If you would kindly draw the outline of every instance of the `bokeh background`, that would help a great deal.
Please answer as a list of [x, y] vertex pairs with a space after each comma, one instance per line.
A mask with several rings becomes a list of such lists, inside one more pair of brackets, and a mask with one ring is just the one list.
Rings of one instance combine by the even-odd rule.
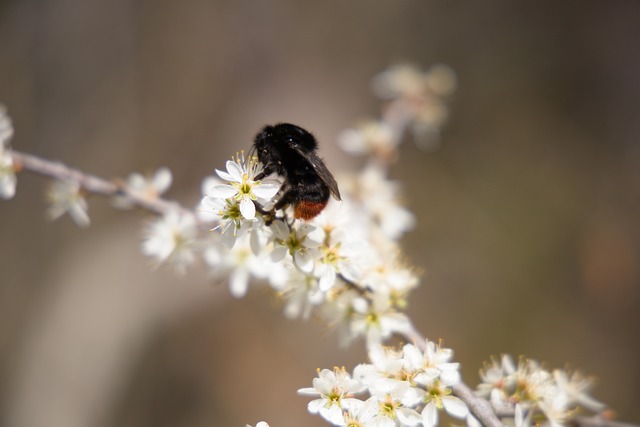
[[[410, 302], [409, 313], [422, 333], [455, 349], [466, 383], [476, 385], [482, 361], [497, 353], [525, 354], [556, 367], [571, 366], [596, 377], [595, 397], [609, 404], [622, 420], [640, 422], [640, 30], [639, 1], [458, 2], [349, 0], [338, 1], [4, 0], [0, 2], [0, 100], [7, 105], [15, 125], [14, 148], [58, 160], [108, 178], [169, 166], [176, 182], [168, 196], [190, 206], [198, 202], [200, 181], [240, 148], [248, 148], [255, 132], [267, 122], [290, 121], [311, 129], [322, 142], [322, 154], [335, 172], [359, 166], [340, 152], [335, 143], [339, 131], [379, 112], [380, 104], [371, 94], [370, 77], [391, 64], [408, 61], [424, 68], [443, 62], [455, 70], [459, 83], [438, 151], [426, 153], [407, 140], [391, 175], [404, 183], [404, 198], [418, 218], [417, 228], [402, 241], [409, 260], [424, 272], [424, 280]], [[44, 218], [44, 179], [22, 173], [15, 200], [0, 203], [0, 425], [13, 427], [184, 426], [240, 426], [266, 419], [273, 426], [326, 425], [306, 412], [307, 399], [296, 395], [296, 389], [309, 385], [317, 367], [352, 366], [366, 359], [361, 344], [338, 349], [336, 337], [318, 321], [286, 321], [274, 296], [256, 288], [242, 301], [231, 298], [224, 283], [212, 283], [202, 265], [180, 278], [168, 268], [153, 269], [139, 250], [141, 227], [150, 216], [140, 211], [115, 211], [106, 200], [91, 198], [92, 227], [81, 231], [67, 217], [50, 225]]]

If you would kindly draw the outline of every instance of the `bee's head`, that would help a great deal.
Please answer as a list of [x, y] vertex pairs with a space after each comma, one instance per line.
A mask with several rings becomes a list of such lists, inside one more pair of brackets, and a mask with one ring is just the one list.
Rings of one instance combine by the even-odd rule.
[[301, 127], [287, 123], [280, 123], [273, 126], [266, 127], [269, 131], [279, 143], [285, 143], [291, 147], [306, 152], [311, 152], [317, 149], [317, 142], [313, 135]]
[[251, 152], [256, 154], [258, 158], [263, 164], [267, 164], [271, 162], [277, 154], [277, 150], [274, 145], [275, 143], [273, 130], [273, 126], [266, 126], [255, 136], [253, 148], [251, 148]]
[[268, 164], [277, 163], [287, 157], [289, 152], [293, 153], [298, 152], [314, 152], [317, 148], [317, 143], [312, 134], [302, 128], [292, 124], [284, 123], [266, 126], [256, 135], [251, 152], [257, 155], [259, 160], [264, 164]]

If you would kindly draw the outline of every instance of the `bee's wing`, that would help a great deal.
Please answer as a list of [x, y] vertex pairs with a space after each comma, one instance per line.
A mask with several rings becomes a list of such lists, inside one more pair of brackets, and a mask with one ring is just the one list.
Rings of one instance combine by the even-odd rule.
[[337, 183], [331, 173], [327, 168], [321, 158], [317, 155], [315, 151], [309, 152], [301, 150], [296, 144], [290, 144], [291, 148], [294, 150], [310, 163], [320, 178], [328, 187], [331, 193], [337, 200], [341, 200], [341, 198]]

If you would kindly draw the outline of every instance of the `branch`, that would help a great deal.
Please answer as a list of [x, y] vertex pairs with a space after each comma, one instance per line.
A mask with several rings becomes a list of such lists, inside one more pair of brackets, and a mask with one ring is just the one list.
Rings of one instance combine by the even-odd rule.
[[66, 182], [76, 182], [87, 193], [110, 197], [116, 196], [121, 197], [131, 204], [162, 215], [172, 211], [178, 211], [182, 214], [195, 217], [194, 213], [175, 202], [166, 200], [159, 197], [151, 197], [131, 191], [126, 185], [95, 176], [67, 166], [61, 163], [48, 160], [29, 154], [13, 150], [11, 154], [16, 170], [24, 170]]
[[502, 423], [496, 415], [490, 403], [486, 400], [480, 397], [476, 396], [472, 390], [468, 386], [461, 382], [459, 382], [451, 387], [456, 395], [465, 402], [472, 413], [485, 427], [503, 427]]
[[577, 427], [640, 427], [636, 424], [611, 420], [601, 416], [587, 417], [582, 416], [571, 420], [568, 424]]

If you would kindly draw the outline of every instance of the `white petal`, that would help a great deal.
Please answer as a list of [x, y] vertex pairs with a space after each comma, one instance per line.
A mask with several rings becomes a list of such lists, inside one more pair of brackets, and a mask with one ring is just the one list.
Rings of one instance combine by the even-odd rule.
[[234, 182], [242, 183], [243, 179], [243, 171], [242, 167], [235, 162], [230, 160], [226, 162], [226, 166], [227, 170], [232, 177]]
[[[470, 413], [466, 420], [467, 422], [467, 427], [483, 427], [481, 423], [472, 415]], [[516, 416], [517, 414], [517, 410], [518, 406], [516, 406]], [[517, 426], [518, 426], [517, 422], [516, 425]]]
[[154, 176], [153, 180], [153, 184], [155, 188], [159, 194], [164, 193], [170, 186], [172, 182], [172, 174], [170, 170], [165, 167], [161, 167], [163, 168], [158, 169]]
[[210, 189], [209, 196], [211, 197], [225, 199], [230, 198], [234, 196], [238, 193], [238, 189], [230, 185], [222, 184], [224, 185], [217, 185]]
[[241, 298], [246, 294], [248, 286], [249, 278], [248, 272], [242, 268], [236, 268], [232, 274], [230, 278], [230, 291], [233, 296], [237, 298]]
[[252, 251], [253, 254], [257, 256], [260, 254], [262, 247], [263, 246], [259, 235], [257, 230], [253, 229], [252, 230], [250, 234], [250, 247]]
[[316, 389], [311, 387], [308, 387], [304, 388], [298, 389], [297, 393], [303, 395], [316, 395], [317, 397], [318, 393]]
[[85, 228], [90, 225], [90, 219], [87, 211], [88, 207], [85, 199], [80, 199], [73, 203], [70, 207], [69, 214], [79, 227]]
[[138, 173], [131, 173], [128, 178], [127, 183], [130, 188], [134, 190], [139, 191], [145, 188], [146, 184], [146, 180], [142, 174]]
[[357, 416], [360, 421], [366, 421], [374, 417], [378, 413], [379, 409], [378, 405], [379, 401], [376, 397], [371, 397], [365, 401], [357, 410]]
[[424, 364], [424, 359], [423, 355], [417, 348], [417, 347], [411, 344], [408, 344], [403, 347], [403, 354], [404, 358], [408, 363], [411, 368], [415, 369], [422, 368]]
[[223, 245], [230, 249], [234, 246], [237, 238], [237, 234], [235, 230], [235, 225], [230, 222], [226, 226], [223, 230], [221, 238]]
[[465, 403], [460, 399], [454, 396], [443, 396], [442, 400], [444, 407], [448, 414], [457, 418], [463, 419], [467, 417], [469, 411]]
[[396, 422], [390, 418], [386, 416], [375, 416], [370, 422], [365, 425], [368, 427], [394, 427], [396, 426]]
[[287, 251], [286, 247], [280, 246], [274, 248], [270, 256], [272, 262], [279, 262], [283, 260], [287, 252]]
[[344, 422], [344, 418], [342, 410], [338, 405], [334, 404], [328, 407], [319, 408], [320, 415], [328, 421], [335, 425], [339, 425], [342, 422]]
[[277, 220], [272, 223], [272, 224], [270, 228], [274, 236], [275, 237], [279, 239], [286, 239], [289, 237], [290, 231], [288, 226], [281, 220]]
[[396, 409], [396, 414], [398, 419], [403, 425], [412, 426], [419, 424], [422, 420], [421, 416], [415, 411], [409, 408], [401, 407]]
[[16, 185], [16, 179], [15, 175], [11, 174], [10, 175], [6, 175], [0, 179], [0, 197], [4, 199], [11, 199], [15, 195]]
[[222, 182], [217, 178], [213, 176], [209, 176], [204, 178], [201, 184], [201, 192], [203, 195], [207, 195], [212, 187], [222, 184]]
[[459, 383], [461, 378], [460, 373], [456, 370], [443, 370], [440, 375], [440, 377], [445, 385], [449, 386]]
[[334, 284], [336, 280], [336, 273], [333, 267], [329, 265], [325, 265], [320, 274], [319, 285], [320, 290], [324, 291], [328, 291]]
[[438, 412], [436, 407], [433, 402], [429, 402], [424, 408], [421, 414], [422, 416], [422, 420], [424, 427], [432, 427], [436, 425], [438, 421]]
[[361, 154], [366, 152], [366, 148], [365, 140], [362, 133], [355, 129], [348, 129], [341, 132], [338, 136], [338, 143], [341, 148], [349, 153], [354, 154]]
[[313, 271], [314, 265], [313, 259], [307, 251], [303, 252], [297, 251], [294, 254], [294, 263], [296, 267], [300, 270], [305, 273], [310, 273]]
[[324, 400], [322, 399], [317, 399], [310, 401], [308, 404], [308, 411], [313, 414], [314, 414], [318, 413], [320, 409], [324, 406]]
[[235, 182], [234, 177], [228, 173], [227, 172], [216, 169], [216, 174], [221, 178], [226, 181], [231, 182]]
[[252, 191], [257, 197], [265, 199], [271, 199], [276, 195], [280, 188], [280, 184], [276, 182], [272, 183], [267, 183], [263, 182], [263, 183], [253, 186]]
[[437, 369], [428, 369], [428, 370], [417, 375], [414, 378], [417, 383], [428, 386], [432, 384], [435, 379], [437, 379], [440, 373]]
[[252, 200], [246, 197], [244, 197], [240, 202], [240, 211], [243, 217], [246, 219], [250, 220], [255, 218], [255, 213], [256, 211], [255, 206]]

